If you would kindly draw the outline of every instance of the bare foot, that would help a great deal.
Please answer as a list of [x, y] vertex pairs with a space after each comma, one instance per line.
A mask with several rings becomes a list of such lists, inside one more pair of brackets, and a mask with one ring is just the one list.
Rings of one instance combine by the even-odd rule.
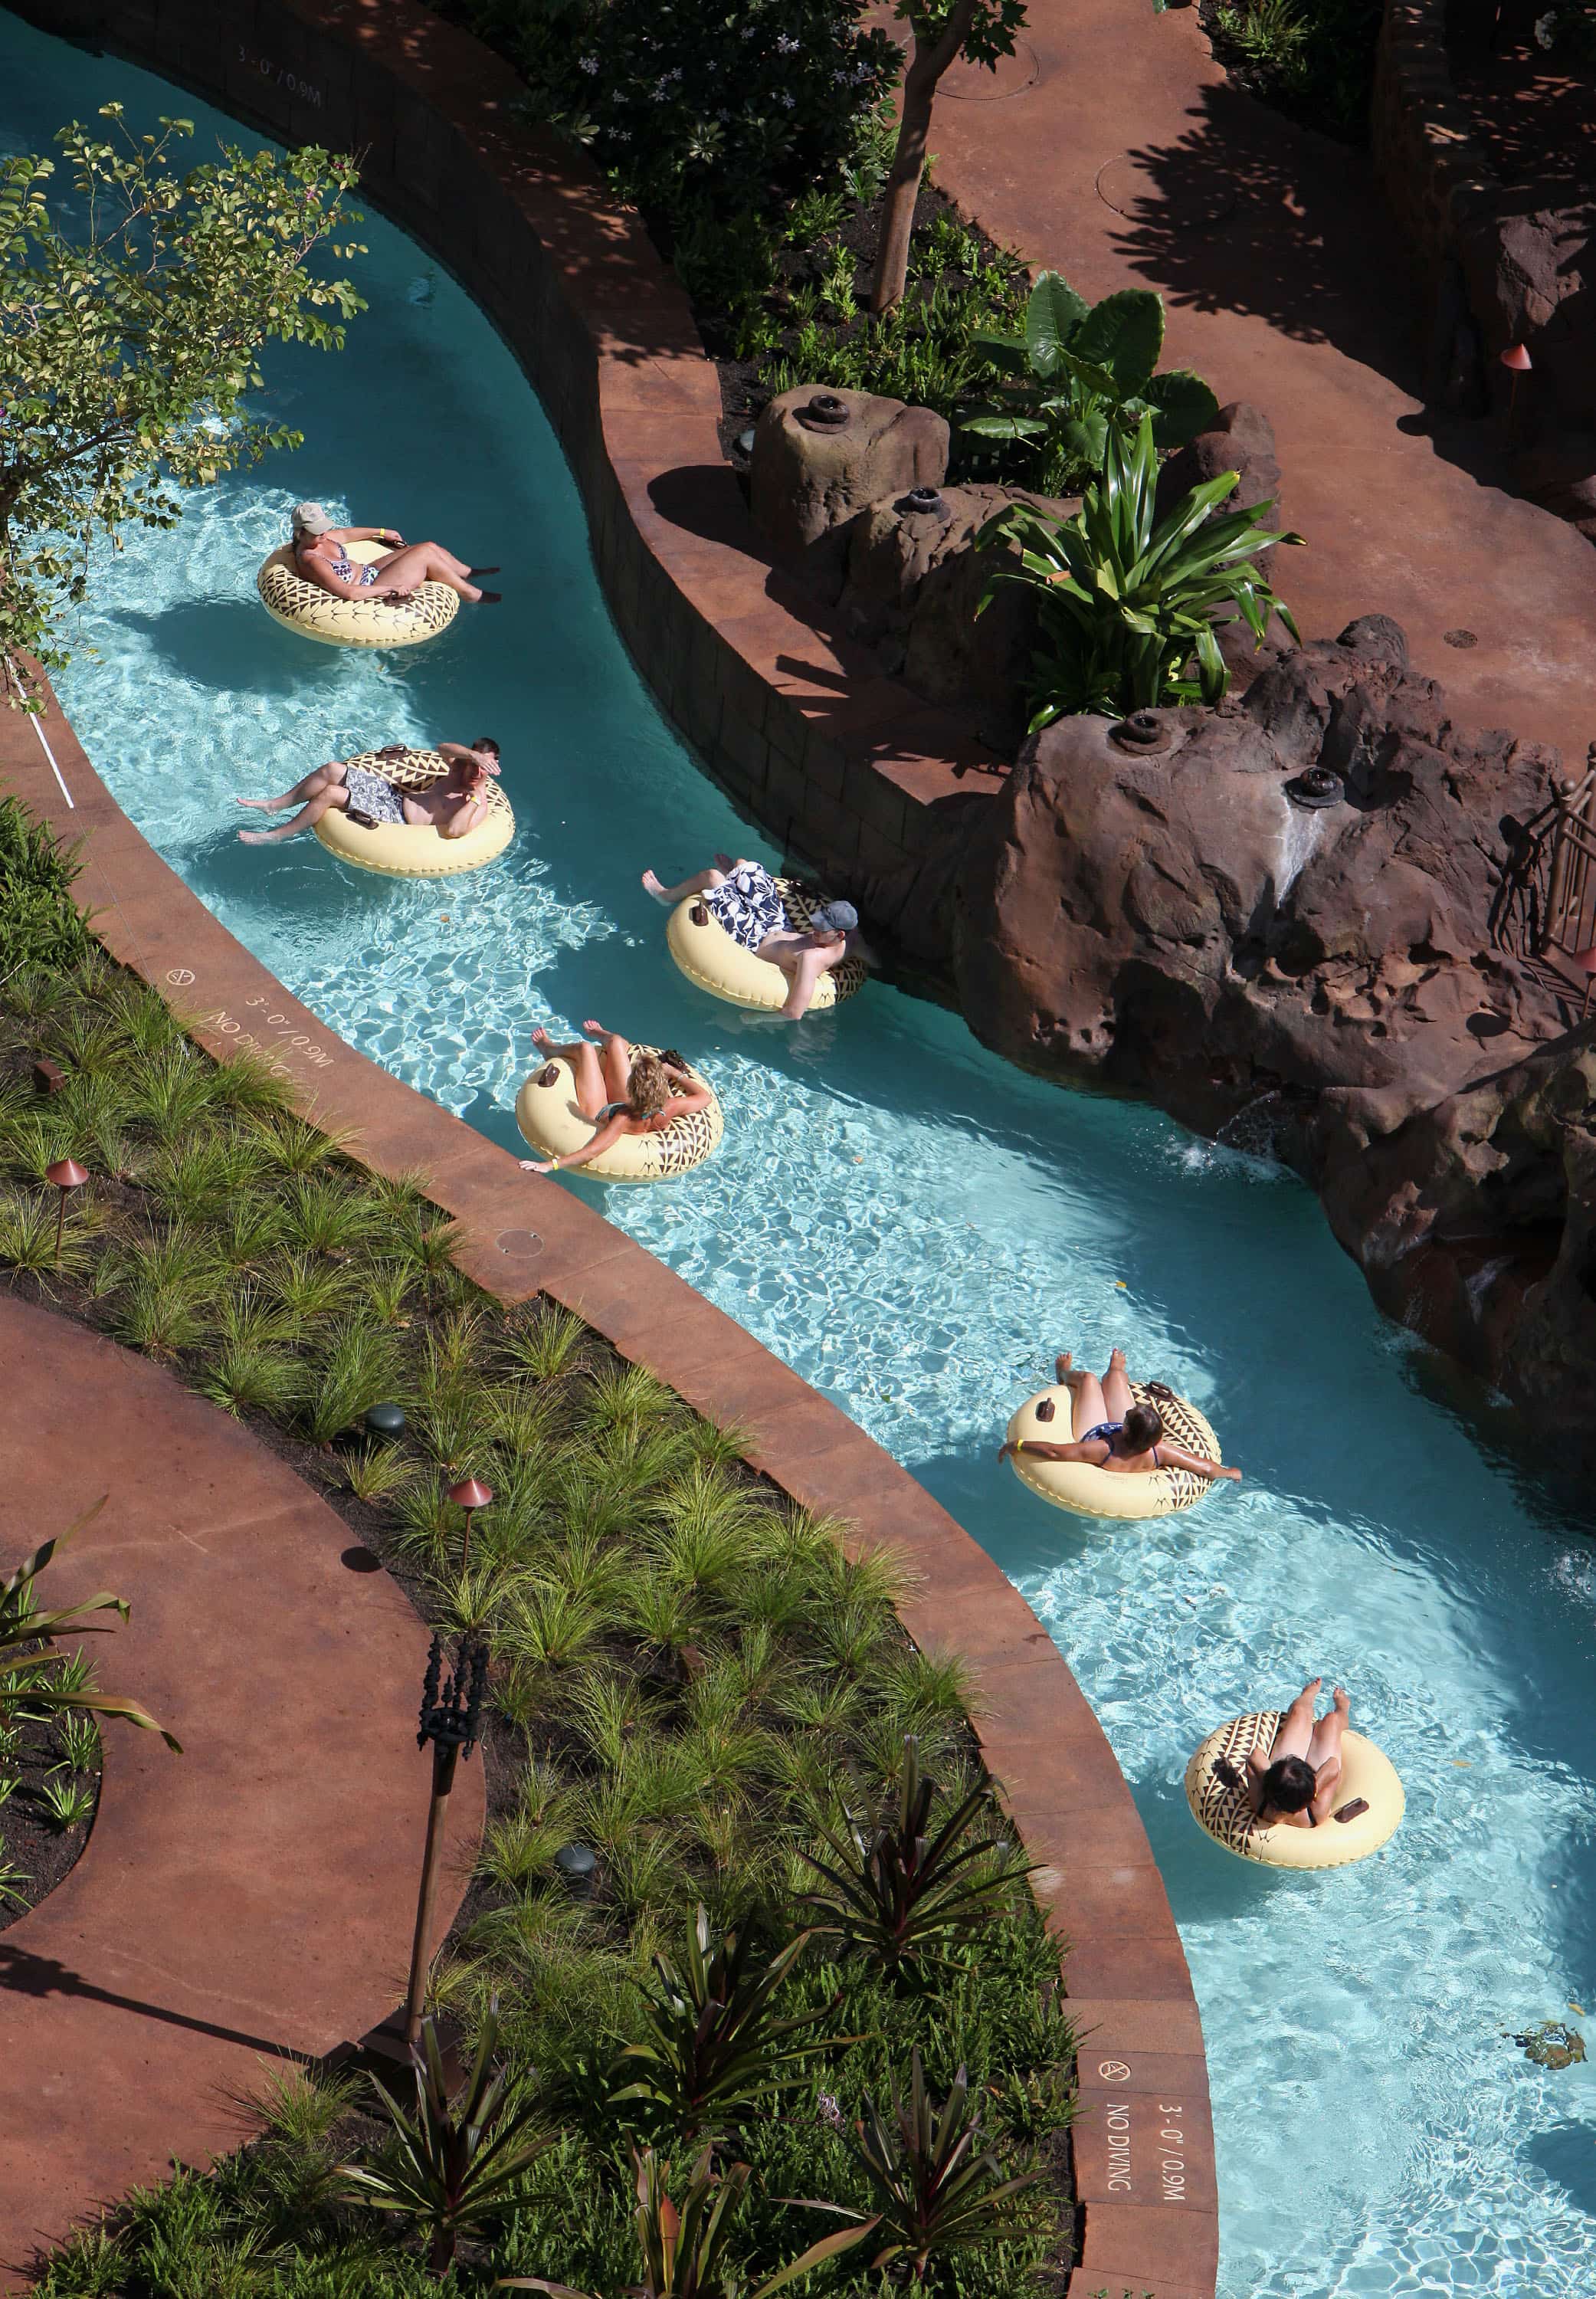
[[543, 1025], [534, 1025], [531, 1033], [532, 1041], [534, 1044], [545, 1049], [549, 1048], [552, 1042], [548, 1031]]
[[1125, 1354], [1122, 1349], [1116, 1347], [1111, 1350], [1108, 1369], [1110, 1375], [1115, 1373], [1125, 1374], [1127, 1369]]
[[1300, 1699], [1316, 1704], [1318, 1696], [1322, 1685], [1322, 1676], [1318, 1676], [1305, 1684], [1300, 1696]]
[[582, 1026], [584, 1033], [597, 1038], [607, 1037], [613, 1033], [608, 1033], [598, 1020], [590, 1019], [583, 1022]]
[[1349, 1697], [1344, 1689], [1338, 1686], [1333, 1690], [1333, 1704], [1336, 1710], [1341, 1716], [1344, 1724], [1350, 1715], [1350, 1701]]
[[236, 795], [234, 802], [241, 807], [262, 810], [272, 810], [277, 803], [273, 799], [239, 796]]
[[641, 883], [643, 888], [653, 899], [667, 907], [672, 907], [671, 899], [656, 873], [650, 868], [642, 872]]
[[1055, 1377], [1059, 1384], [1066, 1383], [1072, 1369], [1072, 1352], [1066, 1351], [1059, 1354], [1055, 1362]]
[[245, 829], [239, 832], [238, 836], [241, 842], [249, 844], [257, 844], [271, 842], [277, 842], [277, 834], [269, 831], [253, 831]]

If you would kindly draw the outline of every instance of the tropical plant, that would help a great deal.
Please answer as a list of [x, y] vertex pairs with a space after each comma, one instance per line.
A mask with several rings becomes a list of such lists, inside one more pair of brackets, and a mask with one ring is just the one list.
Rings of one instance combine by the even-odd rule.
[[414, 2220], [430, 2237], [429, 2267], [442, 2277], [453, 2259], [460, 2235], [506, 2208], [528, 2169], [554, 2143], [549, 2135], [528, 2136], [537, 2110], [533, 2097], [509, 2098], [508, 2074], [492, 2065], [499, 2038], [498, 1996], [494, 1996], [484, 2014], [471, 2071], [458, 2098], [451, 2102], [434, 2021], [423, 2021], [421, 2053], [414, 2054], [415, 2114], [407, 2114], [378, 2079], [370, 2079], [393, 2127], [390, 2158], [373, 2166], [345, 2164], [340, 2168], [351, 2198]]
[[[732, 2212], [746, 2189], [750, 2176], [748, 2165], [735, 2162], [718, 2173], [708, 2148], [699, 2155], [679, 2207], [669, 2194], [670, 2164], [650, 2149], [633, 2153], [638, 2204], [634, 2223], [642, 2260], [642, 2280], [633, 2287], [634, 2299], [765, 2299], [823, 2263], [864, 2241], [877, 2223], [872, 2219], [825, 2237], [750, 2291], [732, 2262], [726, 2256]], [[500, 2278], [494, 2289], [541, 2290], [555, 2299], [591, 2299], [591, 2295], [542, 2278]]]
[[644, 2039], [624, 2048], [616, 2071], [633, 2079], [609, 2096], [611, 2107], [634, 2103], [657, 2113], [682, 2137], [723, 2136], [764, 2100], [804, 2080], [802, 2062], [817, 2051], [834, 2048], [839, 2040], [813, 2032], [827, 2013], [823, 2006], [783, 2018], [773, 2016], [773, 1998], [810, 1941], [802, 1932], [768, 1960], [756, 1963], [749, 1937], [732, 1930], [716, 1938], [702, 1903], [689, 1924], [679, 1962], [655, 1956], [656, 1985], [645, 1988]]
[[866, 2097], [858, 2154], [877, 2204], [875, 2225], [885, 2241], [871, 2261], [872, 2271], [892, 2268], [918, 2280], [947, 2253], [1003, 2240], [1019, 2231], [1008, 2205], [1040, 2177], [1034, 2170], [1006, 2177], [996, 2149], [980, 2146], [986, 2133], [969, 2103], [966, 2071], [961, 2066], [939, 2112], [925, 2084], [918, 2047], [913, 2050], [909, 2094], [902, 2100], [894, 2085], [888, 2114]]
[[[0, 978], [9, 979], [25, 967], [64, 968], [79, 960], [88, 945], [87, 933], [70, 892], [80, 867], [77, 849], [62, 849], [46, 825], [30, 820], [13, 796], [0, 797]], [[0, 191], [0, 228], [4, 220], [4, 193]]]
[[932, 1819], [938, 1785], [921, 1769], [918, 1743], [912, 1735], [904, 1741], [903, 1772], [893, 1794], [864, 1800], [848, 1813], [848, 1835], [822, 1830], [827, 1858], [804, 1855], [821, 1884], [805, 1896], [821, 1937], [835, 1938], [843, 1954], [863, 1953], [891, 1975], [916, 1975], [948, 1963], [950, 1947], [1012, 1899], [1013, 1886], [1035, 1863], [1020, 1862], [976, 1826], [991, 1809], [992, 1778], [985, 1770], [933, 1829]]
[[926, 162], [929, 135], [938, 86], [947, 70], [961, 57], [989, 69], [1014, 53], [1015, 37], [1027, 21], [1024, 0], [896, 0], [895, 14], [911, 28], [912, 46], [904, 78], [898, 133], [883, 203], [872, 301], [877, 313], [891, 309], [904, 295], [915, 207]]
[[18, 1865], [0, 1855], [0, 1902], [9, 1901], [20, 1907], [26, 1906], [28, 1878], [25, 1872]]
[[1128, 444], [1110, 431], [1102, 477], [1087, 488], [1079, 513], [1061, 521], [1022, 502], [1012, 503], [978, 531], [978, 548], [1019, 544], [996, 563], [977, 612], [985, 610], [1000, 582], [1022, 583], [1038, 593], [1039, 647], [1034, 658], [1032, 732], [1071, 713], [1118, 716], [1172, 702], [1216, 702], [1228, 687], [1229, 671], [1218, 646], [1218, 629], [1239, 618], [1261, 644], [1273, 615], [1297, 638], [1291, 612], [1255, 568], [1260, 553], [1277, 544], [1300, 545], [1302, 536], [1266, 530], [1269, 502], [1216, 518], [1215, 512], [1237, 485], [1237, 473], [1225, 473], [1190, 490], [1162, 521], [1156, 519], [1157, 458], [1150, 414], [1143, 414], [1136, 439]]
[[24, 1709], [32, 1714], [62, 1714], [75, 1708], [120, 1719], [145, 1730], [159, 1731], [171, 1751], [180, 1753], [180, 1744], [136, 1703], [96, 1692], [80, 1681], [81, 1673], [62, 1672], [49, 1645], [58, 1637], [111, 1632], [102, 1624], [82, 1616], [112, 1611], [126, 1623], [131, 1610], [127, 1599], [102, 1591], [55, 1611], [41, 1610], [35, 1602], [35, 1582], [65, 1544], [98, 1515], [108, 1497], [103, 1497], [62, 1532], [42, 1544], [0, 1586], [0, 1726]]
[[1219, 411], [1216, 396], [1203, 378], [1185, 369], [1155, 372], [1164, 336], [1163, 299], [1150, 289], [1123, 289], [1090, 306], [1058, 273], [1044, 272], [1030, 295], [1020, 335], [980, 335], [974, 345], [1004, 378], [992, 399], [962, 419], [961, 431], [980, 440], [1028, 445], [1034, 452], [1036, 484], [1048, 493], [1070, 493], [1102, 469], [1109, 435], [1134, 436], [1144, 415], [1151, 415], [1154, 445], [1162, 453], [1185, 444], [1211, 424]]
[[284, 155], [224, 145], [220, 159], [178, 174], [173, 154], [194, 124], [163, 117], [159, 135], [136, 137], [124, 126], [120, 104], [100, 107], [98, 131], [74, 121], [57, 135], [71, 196], [53, 214], [47, 190], [56, 163], [25, 153], [0, 159], [0, 653], [12, 662], [9, 700], [30, 686], [29, 655], [53, 669], [69, 659], [52, 634], [63, 606], [84, 597], [92, 544], [126, 527], [172, 527], [180, 517], [180, 493], [301, 437], [246, 411], [246, 395], [260, 384], [257, 356], [267, 339], [340, 348], [344, 320], [363, 307], [348, 279], [330, 278], [310, 260], [325, 245], [341, 260], [359, 252], [337, 236], [355, 220], [343, 197], [357, 180], [354, 164], [314, 147]]
[[68, 1832], [90, 1818], [95, 1809], [95, 1792], [92, 1785], [86, 1781], [51, 1779], [45, 1781], [39, 1791], [41, 1803], [51, 1824], [62, 1833]]
[[85, 1772], [97, 1769], [100, 1762], [101, 1746], [99, 1729], [91, 1716], [74, 1712], [67, 1714], [59, 1725], [59, 1739], [62, 1765], [72, 1772]]

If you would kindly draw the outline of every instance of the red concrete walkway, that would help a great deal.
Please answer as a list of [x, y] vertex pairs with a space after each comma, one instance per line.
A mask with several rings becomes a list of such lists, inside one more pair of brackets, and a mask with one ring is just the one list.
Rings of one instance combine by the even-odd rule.
[[[389, 1577], [343, 1564], [351, 1537], [332, 1510], [234, 1421], [147, 1362], [62, 1318], [0, 1296], [0, 1355], [7, 1390], [0, 1455], [10, 1562], [106, 1493], [109, 1505], [48, 1570], [48, 1595], [56, 1604], [107, 1587], [132, 1601], [131, 1623], [95, 1644], [102, 1684], [142, 1701], [184, 1744], [176, 1756], [153, 1735], [107, 1723], [102, 1810], [83, 1857], [60, 1889], [0, 1935], [0, 2287], [83, 2215], [167, 2174], [173, 2157], [201, 2165], [239, 2145], [245, 2127], [228, 2094], [255, 2092], [275, 2054], [319, 2055], [373, 2028], [402, 1998], [430, 1772], [414, 1740], [426, 1636]], [[451, 1915], [483, 1823], [482, 1767], [460, 1772], [444, 1913]]]
[[[1277, 574], [1306, 635], [1334, 635], [1358, 613], [1388, 611], [1406, 627], [1418, 667], [1442, 682], [1457, 718], [1559, 743], [1574, 764], [1596, 735], [1596, 709], [1586, 692], [1596, 655], [1596, 552], [1563, 521], [1473, 480], [1415, 429], [1422, 346], [1420, 297], [1363, 155], [1303, 131], [1228, 86], [1191, 10], [1156, 14], [1149, 0], [1030, 0], [1024, 52], [996, 78], [962, 67], [938, 104], [931, 138], [939, 181], [996, 237], [1035, 264], [1058, 269], [1091, 298], [1137, 283], [1160, 289], [1170, 311], [1165, 364], [1195, 366], [1224, 401], [1243, 397], [1264, 409], [1278, 433], [1286, 515], [1311, 547], [1282, 559]], [[1442, 635], [1460, 627], [1476, 635], [1473, 649], [1455, 651]]]

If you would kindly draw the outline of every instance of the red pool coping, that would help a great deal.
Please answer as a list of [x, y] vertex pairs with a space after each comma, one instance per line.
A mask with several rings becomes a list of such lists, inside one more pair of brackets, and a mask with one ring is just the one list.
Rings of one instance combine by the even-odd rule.
[[[21, 1547], [61, 1531], [103, 1495], [108, 1505], [49, 1569], [49, 1599], [60, 1605], [106, 1587], [131, 1601], [131, 1620], [95, 1655], [104, 1689], [141, 1701], [184, 1745], [176, 1756], [153, 1734], [109, 1722], [103, 1734], [105, 1793], [88, 1847], [57, 1890], [0, 1934], [0, 2288], [20, 2288], [26, 2258], [169, 2170], [171, 2158], [202, 2165], [234, 2150], [251, 2129], [233, 2096], [256, 2095], [286, 2054], [318, 2060], [369, 2032], [403, 1999], [430, 1782], [414, 1736], [427, 1631], [391, 1578], [344, 1565], [350, 1531], [324, 1500], [236, 1421], [150, 1362], [62, 1317], [0, 1293], [0, 1346], [8, 1407], [0, 1470]], [[481, 1763], [461, 1767], [453, 1800], [439, 1927], [453, 1919], [485, 1818]]]
[[[958, 1651], [980, 1675], [980, 1745], [1038, 1871], [1033, 1886], [1051, 1927], [1068, 1945], [1066, 1993], [1079, 2033], [1083, 2113], [1074, 2136], [1079, 2253], [1066, 2299], [1212, 2299], [1217, 2272], [1218, 2201], [1203, 2035], [1183, 1950], [1139, 1815], [1092, 1708], [1031, 1610], [980, 1546], [882, 1448], [700, 1295], [565, 1190], [522, 1174], [514, 1158], [343, 1044], [237, 943], [144, 841], [106, 791], [57, 709], [46, 729], [74, 805], [68, 809], [34, 730], [14, 712], [0, 719], [0, 779], [87, 852], [79, 892], [109, 950], [167, 995], [209, 1050], [254, 1043], [274, 1058], [321, 1125], [351, 1131], [351, 1154], [385, 1174], [426, 1168], [428, 1195], [463, 1224], [462, 1269], [507, 1303], [542, 1293], [569, 1307], [711, 1420], [745, 1434], [747, 1459], [803, 1505], [848, 1522], [856, 1546], [900, 1548], [920, 1579], [901, 1615], [917, 1643]], [[958, 723], [925, 709], [906, 728], [897, 682], [861, 679], [856, 651], [832, 647], [769, 594], [735, 481], [718, 453], [718, 386], [681, 293], [633, 217], [615, 209], [594, 176], [556, 143], [514, 124], [515, 76], [478, 43], [405, 0], [48, 0], [50, 28], [84, 29], [288, 138], [361, 147], [368, 195], [433, 249], [495, 318], [544, 400], [581, 484], [610, 602], [663, 703], [728, 782], [724, 760], [740, 749], [750, 802], [775, 834], [819, 784], [831, 794], [836, 838], [866, 871], [890, 864], [912, 806], [955, 803], [953, 764], [976, 756]], [[705, 481], [690, 505], [660, 484], [685, 473]]]

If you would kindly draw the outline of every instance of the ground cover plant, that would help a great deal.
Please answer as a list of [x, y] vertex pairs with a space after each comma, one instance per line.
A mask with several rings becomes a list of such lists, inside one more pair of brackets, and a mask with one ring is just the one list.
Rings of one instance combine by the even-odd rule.
[[1382, 0], [1203, 0], [1200, 14], [1217, 56], [1237, 84], [1295, 120], [1344, 141], [1360, 145], [1368, 143], [1377, 46], [1384, 12]]
[[[796, 1510], [740, 1464], [735, 1443], [550, 1305], [507, 1312], [454, 1266], [450, 1225], [417, 1185], [373, 1177], [289, 1108], [282, 1084], [248, 1059], [216, 1065], [192, 1045], [161, 1000], [91, 945], [63, 956], [64, 919], [37, 917], [0, 989], [0, 1260], [10, 1285], [148, 1354], [256, 1430], [324, 1489], [444, 1635], [479, 1631], [490, 1645], [489, 1824], [467, 1905], [433, 1975], [433, 2004], [484, 2051], [475, 2105], [398, 2083], [390, 2106], [350, 2076], [264, 2075], [254, 2142], [207, 2177], [183, 2170], [49, 2262], [45, 2299], [280, 2293], [295, 2299], [378, 2299], [528, 2276], [604, 2295], [640, 2287], [745, 2295], [806, 2259], [805, 2290], [893, 2288], [906, 2262], [925, 2289], [1005, 2298], [1045, 2288], [1068, 2252], [1065, 2153], [1072, 2046], [1057, 1966], [970, 1733], [963, 1670], [909, 1646], [892, 1611], [903, 1574], [889, 1556], [847, 1556], [833, 1527]], [[70, 1150], [94, 1175], [70, 1200], [58, 1261], [45, 1166]], [[463, 1561], [464, 1520], [447, 1487], [467, 1473], [493, 1487]], [[572, 1842], [597, 1854], [591, 1890], [579, 1896], [555, 1863]], [[401, 1405], [407, 1427], [390, 1441], [368, 1434], [364, 1415], [377, 1402]], [[44, 857], [0, 802], [0, 851]], [[871, 1924], [883, 1905], [904, 1920], [889, 1956]], [[693, 2198], [694, 2261], [671, 2235]]]

